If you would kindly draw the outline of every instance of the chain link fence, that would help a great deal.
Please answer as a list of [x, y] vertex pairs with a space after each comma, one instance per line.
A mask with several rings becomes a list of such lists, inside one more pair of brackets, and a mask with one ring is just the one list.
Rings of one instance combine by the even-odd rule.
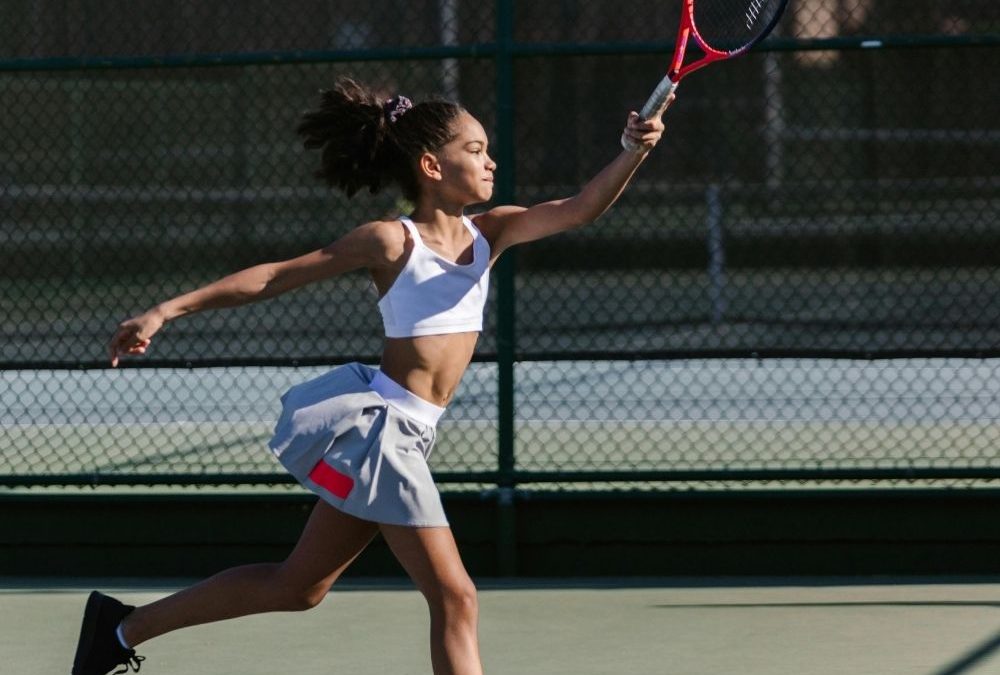
[[[750, 55], [685, 79], [662, 141], [618, 204], [595, 225], [514, 250], [499, 266], [475, 362], [443, 423], [431, 467], [451, 487], [636, 488], [894, 484], [977, 485], [1000, 477], [1000, 117], [1000, 6], [990, 0], [891, 2], [887, 0], [793, 0], [776, 34]], [[316, 249], [373, 217], [391, 217], [406, 207], [392, 194], [347, 199], [314, 183], [313, 162], [293, 136], [297, 118], [338, 75], [346, 74], [417, 99], [436, 94], [459, 99], [490, 131], [499, 165], [497, 201], [526, 204], [571, 194], [616, 154], [621, 125], [663, 73], [679, 13], [679, 2], [405, 0], [175, 3], [19, 0], [0, 8], [0, 338], [0, 484], [10, 488], [86, 484], [279, 484], [287, 481], [265, 448], [283, 389], [346, 360], [377, 361], [382, 331], [369, 279], [357, 273], [309, 287], [267, 303], [191, 317], [166, 327], [147, 357], [115, 372], [106, 368], [105, 343], [121, 318], [246, 266]]]

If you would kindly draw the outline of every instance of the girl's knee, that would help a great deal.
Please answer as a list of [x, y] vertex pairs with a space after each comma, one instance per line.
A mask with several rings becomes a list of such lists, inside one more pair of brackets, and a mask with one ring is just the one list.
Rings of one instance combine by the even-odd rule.
[[447, 617], [458, 619], [475, 620], [478, 615], [478, 598], [477, 591], [471, 580], [465, 579], [444, 584], [427, 598], [433, 609], [443, 613]]
[[285, 598], [289, 610], [294, 611], [304, 611], [314, 608], [320, 604], [329, 592], [329, 586], [325, 584], [311, 587], [290, 588], [286, 589]]
[[317, 583], [309, 583], [289, 576], [286, 570], [278, 568], [274, 581], [274, 590], [278, 598], [278, 604], [286, 611], [303, 611], [311, 609], [319, 605], [327, 595], [334, 579], [325, 579]]

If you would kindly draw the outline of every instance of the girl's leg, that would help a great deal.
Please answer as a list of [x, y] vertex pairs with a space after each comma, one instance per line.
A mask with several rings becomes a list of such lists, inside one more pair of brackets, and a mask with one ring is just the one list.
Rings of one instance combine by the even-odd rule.
[[420, 528], [380, 525], [382, 534], [394, 554], [428, 601], [431, 619], [431, 649], [434, 675], [481, 675], [482, 669], [478, 648], [477, 626], [478, 610], [476, 590], [463, 565], [450, 528], [446, 527]]
[[304, 610], [315, 606], [323, 599], [332, 584], [365, 547], [377, 532], [377, 525], [341, 512], [320, 500], [315, 507], [293, 551], [284, 562], [247, 565], [226, 570], [189, 588], [134, 610], [123, 622], [123, 632], [126, 642], [133, 648], [146, 640], [180, 628], [252, 614], [273, 611]]

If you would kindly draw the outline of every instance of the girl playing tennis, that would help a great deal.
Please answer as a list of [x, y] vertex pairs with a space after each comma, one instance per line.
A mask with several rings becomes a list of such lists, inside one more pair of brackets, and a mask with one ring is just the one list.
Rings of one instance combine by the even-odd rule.
[[72, 674], [102, 675], [117, 667], [138, 669], [142, 660], [133, 649], [147, 640], [179, 628], [262, 612], [302, 610], [313, 607], [379, 531], [430, 606], [432, 670], [437, 675], [482, 673], [478, 650], [476, 590], [462, 563], [426, 461], [435, 440], [435, 427], [469, 365], [482, 323], [491, 267], [507, 248], [581, 226], [596, 219], [614, 203], [664, 130], [659, 117], [644, 122], [631, 112], [623, 136], [636, 149], [623, 151], [572, 197], [527, 207], [502, 206], [468, 217], [465, 208], [491, 199], [495, 164], [488, 153], [488, 141], [482, 125], [458, 104], [435, 100], [413, 105], [402, 95], [383, 102], [372, 91], [348, 78], [323, 93], [319, 108], [305, 114], [297, 128], [307, 148], [322, 150], [322, 164], [316, 175], [351, 196], [363, 187], [374, 192], [395, 183], [415, 206], [410, 217], [365, 223], [326, 247], [294, 259], [252, 267], [165, 302], [120, 324], [109, 345], [112, 367], [125, 355], [142, 355], [164, 323], [195, 312], [256, 302], [329, 277], [366, 267], [377, 290], [386, 336], [379, 370], [353, 362], [291, 389], [282, 396], [283, 409], [268, 447], [292, 475], [320, 497], [293, 551], [284, 562], [235, 567], [159, 601], [135, 608], [95, 591], [87, 601]]

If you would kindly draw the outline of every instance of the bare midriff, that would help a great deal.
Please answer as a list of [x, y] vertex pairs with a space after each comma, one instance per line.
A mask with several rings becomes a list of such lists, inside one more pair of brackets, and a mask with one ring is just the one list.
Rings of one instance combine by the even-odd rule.
[[479, 334], [477, 331], [459, 333], [401, 338], [386, 338], [380, 367], [383, 373], [418, 397], [441, 407], [446, 407], [453, 397], [463, 375], [471, 360]]

